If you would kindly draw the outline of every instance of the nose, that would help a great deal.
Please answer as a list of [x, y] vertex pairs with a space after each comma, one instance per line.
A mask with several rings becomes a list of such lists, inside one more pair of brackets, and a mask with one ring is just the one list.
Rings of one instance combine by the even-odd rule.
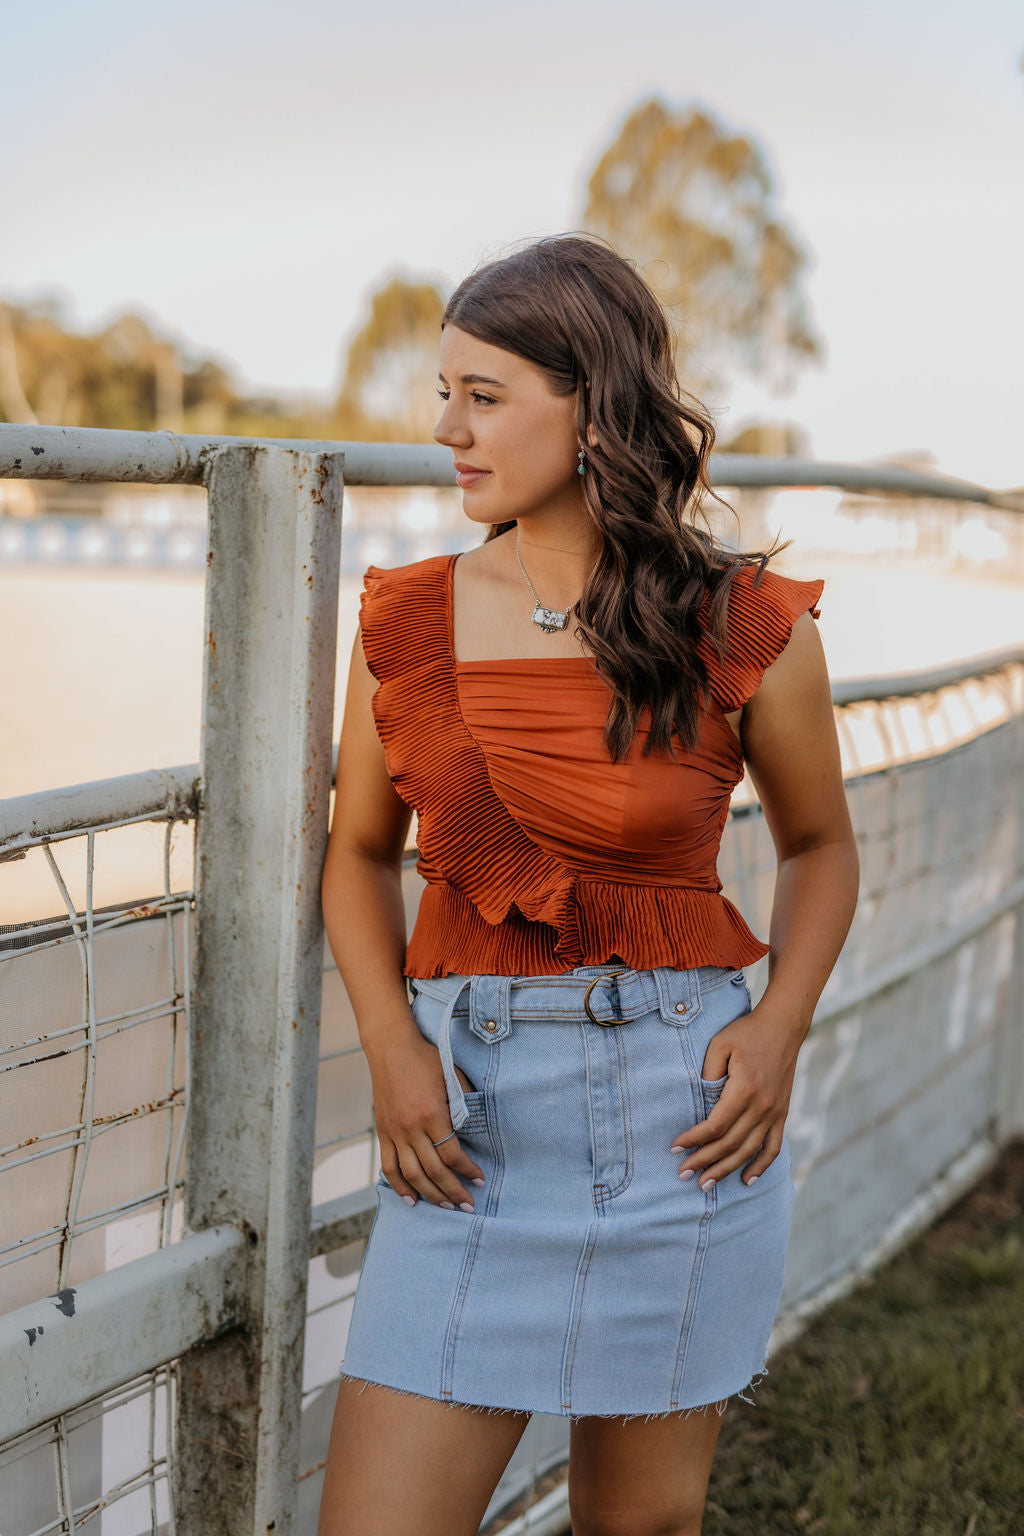
[[450, 399], [445, 405], [440, 418], [432, 433], [435, 440], [442, 445], [453, 448], [457, 447], [464, 448], [472, 441], [471, 435], [466, 427], [459, 422], [457, 415], [453, 408], [453, 404]]

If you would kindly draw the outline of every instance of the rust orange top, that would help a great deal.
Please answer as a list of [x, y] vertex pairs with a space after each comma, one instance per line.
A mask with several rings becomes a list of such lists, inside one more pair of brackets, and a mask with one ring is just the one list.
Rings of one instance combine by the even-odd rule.
[[720, 664], [706, 635], [699, 644], [711, 681], [713, 708], [702, 712], [700, 742], [687, 754], [675, 738], [676, 762], [661, 754], [641, 755], [651, 713], [643, 709], [628, 757], [614, 765], [602, 740], [611, 689], [586, 656], [456, 661], [453, 643], [453, 570], [457, 555], [441, 554], [389, 570], [370, 565], [364, 576], [360, 621], [364, 656], [379, 685], [372, 697], [373, 714], [395, 790], [417, 814], [418, 871], [426, 882], [405, 959], [404, 976], [428, 978], [448, 974], [554, 975], [617, 955], [632, 968], [746, 965], [769, 952], [722, 893], [716, 863], [733, 790], [743, 777], [743, 749], [724, 715], [752, 697], [765, 670], [786, 645], [796, 617], [808, 608], [816, 619], [824, 581], [786, 578], [766, 567], [755, 589], [752, 565], [739, 568], [728, 602], [732, 662]]

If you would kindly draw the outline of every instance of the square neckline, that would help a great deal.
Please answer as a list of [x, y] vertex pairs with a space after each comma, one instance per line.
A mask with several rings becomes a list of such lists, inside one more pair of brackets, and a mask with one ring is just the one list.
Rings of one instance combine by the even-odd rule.
[[[481, 669], [529, 668], [538, 663], [546, 669], [564, 665], [577, 673], [580, 663], [586, 664], [588, 672], [578, 675], [604, 689], [609, 687], [592, 659], [586, 656], [566, 657], [530, 657], [473, 659], [462, 661], [454, 656], [454, 569], [461, 552], [457, 552], [447, 557], [445, 572], [445, 637], [449, 663], [456, 686], [461, 672], [474, 668]], [[742, 760], [744, 756], [742, 744], [722, 710], [705, 711], [708, 719], [720, 725], [734, 752]]]
[[446, 575], [446, 596], [445, 609], [447, 649], [452, 667], [456, 671], [468, 668], [499, 668], [513, 666], [530, 666], [538, 662], [545, 667], [561, 664], [576, 668], [581, 662], [592, 671], [595, 677], [599, 677], [594, 661], [588, 656], [513, 657], [479, 658], [460, 660], [455, 655], [454, 626], [454, 573], [455, 565], [462, 552], [457, 552], [448, 556]]

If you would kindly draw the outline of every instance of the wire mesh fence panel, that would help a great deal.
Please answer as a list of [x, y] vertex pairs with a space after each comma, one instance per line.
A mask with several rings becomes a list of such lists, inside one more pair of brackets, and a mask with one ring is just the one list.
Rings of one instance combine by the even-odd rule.
[[[81, 1283], [177, 1241], [181, 1231], [190, 997], [191, 825], [173, 817], [159, 822], [118, 821], [58, 838], [39, 838], [0, 864], [0, 883], [23, 885], [26, 908], [46, 908], [45, 884], [52, 890], [47, 915], [0, 927], [0, 1229], [0, 1311], [7, 1313], [45, 1296], [71, 1316]], [[0, 1447], [0, 1529], [7, 1535], [89, 1528], [110, 1535], [169, 1528], [168, 1468], [172, 1442], [169, 1370], [162, 1368]], [[112, 873], [102, 868], [105, 850], [119, 843]], [[139, 884], [125, 891], [125, 863]]]
[[0, 1482], [4, 1536], [49, 1536], [53, 1533], [89, 1531], [97, 1536], [133, 1536], [142, 1532], [175, 1536], [169, 1478], [173, 1455], [174, 1403], [174, 1362], [127, 1383], [117, 1392], [95, 1399], [0, 1447]]
[[[48, 474], [96, 478], [203, 481], [212, 457], [221, 454], [221, 531], [202, 545], [215, 564], [220, 606], [211, 625], [225, 667], [262, 644], [258, 678], [274, 671], [284, 635], [301, 637], [258, 702], [274, 729], [252, 729], [244, 708], [221, 715], [211, 799], [200, 808], [197, 768], [158, 770], [168, 794], [141, 810], [124, 780], [55, 792], [53, 825], [24, 803], [25, 826], [0, 839], [0, 1366], [0, 1512], [2, 1536], [95, 1530], [113, 1536], [175, 1530], [174, 1489], [239, 1490], [260, 1511], [295, 1508], [277, 1526], [313, 1536], [339, 1367], [373, 1211], [378, 1164], [370, 1075], [340, 977], [322, 945], [318, 1077], [311, 1075], [317, 1046], [289, 1057], [281, 1019], [310, 1027], [309, 967], [288, 902], [313, 884], [300, 860], [310, 840], [311, 762], [325, 777], [326, 659], [306, 666], [330, 612], [297, 606], [272, 636], [273, 617], [324, 570], [337, 591], [337, 560], [317, 523], [338, 454], [162, 436], [72, 433], [47, 437]], [[909, 679], [864, 679], [834, 689], [844, 774], [861, 857], [860, 906], [802, 1052], [789, 1119], [798, 1200], [775, 1343], [956, 1195], [1024, 1118], [1017, 1004], [1022, 975], [1024, 667], [1019, 653]], [[891, 500], [838, 499], [803, 549], [887, 550], [912, 563], [934, 551], [949, 566], [977, 555], [979, 526], [992, 564], [1019, 567], [1020, 515], [996, 502], [968, 516], [969, 496], [932, 520], [909, 510], [884, 527]], [[556, 1531], [563, 1522], [566, 1421], [536, 1414], [496, 1488], [484, 1526]], [[736, 790], [718, 867], [724, 890], [759, 935], [769, 931], [777, 855], [748, 777]], [[214, 954], [230, 957], [234, 922], [251, 924], [234, 994], [220, 969], [193, 993], [197, 954], [210, 939], [194, 865], [203, 828], [227, 827], [244, 797], [244, 850], [220, 842]], [[443, 485], [442, 467], [427, 450], [350, 445], [354, 478]], [[375, 528], [358, 526], [345, 568], [416, 557], [422, 528], [397, 522], [367, 556]], [[195, 1407], [201, 1362], [229, 1408], [233, 1382], [251, 1380], [252, 1392], [216, 1447]], [[265, 1108], [267, 1167], [250, 1158], [243, 1174], [212, 1148], [261, 1145], [251, 1123]], [[254, 811], [288, 801], [274, 855], [267, 861]], [[413, 819], [402, 887], [410, 930], [420, 895]], [[310, 1164], [313, 1214], [308, 1253], [297, 1253], [288, 1201], [308, 1217]], [[67, 1378], [40, 1364], [53, 1338], [67, 1341]], [[299, 1325], [287, 1361], [272, 1324], [286, 1312]], [[238, 1004], [254, 954], [270, 983]], [[195, 1072], [198, 1059], [231, 1068], [229, 1090]], [[249, 556], [259, 562], [263, 605], [248, 606]], [[300, 1416], [297, 1466], [277, 1450]], [[755, 1003], [767, 980], [767, 959], [747, 968]], [[277, 1429], [257, 1428], [268, 1379]], [[98, 1317], [90, 1351], [67, 1325]], [[319, 735], [307, 733], [314, 682], [320, 700]], [[747, 501], [769, 507], [771, 494], [748, 478]], [[244, 1112], [249, 1069], [262, 1085]], [[220, 696], [247, 684], [244, 664]], [[100, 796], [103, 816], [75, 811]], [[0, 450], [21, 431], [0, 426]], [[296, 1370], [305, 1307], [304, 1370]], [[250, 871], [239, 891], [234, 856]]]
[[[180, 1222], [188, 1051], [191, 889], [172, 883], [183, 861], [181, 822], [167, 821], [140, 844], [140, 863], [152, 877], [141, 900], [136, 894], [98, 908], [93, 903], [96, 865], [110, 831], [88, 831], [79, 838], [44, 841], [25, 851], [25, 864], [0, 863], [0, 879], [9, 883], [31, 860], [44, 861], [53, 879], [55, 916], [0, 930], [0, 1088], [3, 1098], [0, 1180], [5, 1207], [20, 1218], [0, 1229], [0, 1292], [6, 1312], [38, 1295], [54, 1293], [172, 1241]], [[84, 851], [84, 899], [76, 899], [73, 862]]]

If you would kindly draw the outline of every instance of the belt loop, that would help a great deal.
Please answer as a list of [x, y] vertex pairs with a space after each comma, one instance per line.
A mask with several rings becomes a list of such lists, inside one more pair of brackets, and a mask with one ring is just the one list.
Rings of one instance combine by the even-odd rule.
[[700, 996], [697, 978], [693, 971], [687, 968], [655, 967], [652, 971], [657, 989], [661, 1016], [664, 1022], [676, 1025], [685, 1024], [698, 1010]]
[[495, 1043], [507, 1037], [511, 1031], [511, 991], [515, 978], [505, 975], [476, 974], [471, 978], [469, 1012], [470, 1031], [489, 1044]]
[[466, 1124], [470, 1117], [463, 1091], [455, 1070], [451, 1041], [451, 1027], [455, 1008], [466, 987], [471, 985], [471, 977], [464, 977], [448, 1001], [439, 1031], [438, 1047], [443, 1067], [445, 1084], [451, 1115], [453, 1130], [458, 1131]]

